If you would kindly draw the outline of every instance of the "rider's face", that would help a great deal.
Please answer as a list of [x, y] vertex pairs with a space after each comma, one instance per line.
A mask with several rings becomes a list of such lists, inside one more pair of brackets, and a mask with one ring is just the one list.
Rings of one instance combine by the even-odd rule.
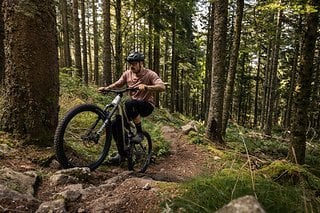
[[137, 73], [139, 73], [141, 68], [140, 65], [140, 63], [138, 62], [129, 62], [129, 66], [132, 72]]

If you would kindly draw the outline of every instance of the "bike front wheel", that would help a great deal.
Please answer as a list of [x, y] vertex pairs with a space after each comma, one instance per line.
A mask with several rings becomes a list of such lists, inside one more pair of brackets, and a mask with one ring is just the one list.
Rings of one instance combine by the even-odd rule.
[[128, 168], [129, 170], [133, 170], [136, 168], [139, 172], [144, 173], [148, 167], [151, 161], [152, 153], [152, 141], [150, 136], [148, 132], [143, 131], [144, 139], [139, 144], [131, 143], [129, 151], [128, 160]]
[[54, 143], [57, 159], [63, 168], [80, 167], [88, 167], [92, 170], [96, 169], [104, 160], [109, 150], [112, 138], [111, 127], [109, 123], [100, 134], [96, 134], [101, 127], [106, 119], [106, 113], [101, 109], [95, 105], [89, 104], [84, 104], [76, 107], [69, 111], [60, 123], [57, 128], [55, 135]]

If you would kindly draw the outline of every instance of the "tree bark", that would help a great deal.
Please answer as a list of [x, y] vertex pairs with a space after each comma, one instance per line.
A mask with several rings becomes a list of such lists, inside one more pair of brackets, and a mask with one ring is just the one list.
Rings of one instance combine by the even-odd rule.
[[235, 77], [238, 59], [240, 42], [241, 32], [241, 26], [243, 14], [244, 0], [237, 0], [237, 7], [235, 23], [234, 32], [234, 37], [231, 51], [230, 62], [228, 71], [228, 75], [224, 101], [223, 108], [222, 132], [223, 135], [225, 135], [228, 122], [228, 120], [231, 114], [230, 112], [233, 96], [235, 80]]
[[115, 55], [116, 71], [115, 69], [116, 75], [115, 74], [116, 79], [118, 79], [123, 71], [122, 60], [122, 33], [121, 28], [122, 30], [121, 19], [121, 0], [116, 0], [116, 26], [115, 51]]
[[213, 72], [211, 82], [211, 93], [208, 120], [206, 128], [206, 137], [210, 140], [220, 144], [224, 144], [225, 143], [222, 137], [222, 123], [223, 105], [225, 82], [225, 71], [226, 49], [227, 25], [227, 17], [228, 1], [224, 0], [217, 0], [215, 2], [214, 23], [213, 46]]
[[59, 0], [60, 10], [62, 18], [63, 34], [63, 42], [64, 56], [64, 60], [63, 67], [71, 67], [72, 65], [71, 59], [70, 40], [69, 31], [68, 18], [67, 13], [68, 15], [68, 8], [67, 1], [65, 0]]
[[273, 51], [272, 65], [270, 83], [270, 94], [268, 102], [268, 108], [266, 120], [266, 125], [264, 131], [265, 135], [271, 136], [272, 132], [273, 122], [273, 118], [275, 107], [274, 103], [275, 105], [276, 101], [275, 100], [277, 96], [278, 84], [278, 60], [279, 56], [280, 42], [282, 23], [282, 11], [283, 10], [279, 9], [277, 17], [277, 25], [276, 32], [275, 45]]
[[75, 60], [76, 74], [81, 80], [82, 76], [82, 72], [81, 55], [80, 36], [80, 32], [79, 23], [80, 25], [79, 17], [78, 8], [79, 10], [78, 1], [79, 0], [73, 0], [73, 20], [74, 38], [74, 48]]
[[2, 130], [16, 134], [27, 142], [39, 145], [52, 145], [52, 142], [58, 119], [59, 76], [58, 69], [58, 58], [55, 15], [55, 4], [53, 0], [44, 1], [40, 0], [4, 0], [4, 16], [6, 38], [5, 43], [6, 67], [6, 79], [5, 77], [6, 90], [4, 98], [3, 113], [0, 124]]
[[81, 24], [82, 32], [81, 30], [82, 38], [82, 46], [83, 46], [82, 50], [83, 70], [83, 80], [85, 85], [88, 85], [88, 78], [89, 80], [88, 73], [88, 59], [87, 55], [88, 55], [87, 45], [86, 20], [85, 11], [86, 13], [85, 6], [85, 0], [81, 0], [81, 6], [80, 4], [81, 10]]
[[173, 11], [174, 17], [172, 24], [172, 56], [171, 60], [172, 64], [171, 75], [171, 100], [170, 113], [175, 112], [176, 106], [176, 101], [177, 97], [176, 96], [177, 80], [177, 72], [176, 67], [177, 69], [176, 60], [176, 47], [175, 49], [176, 41], [176, 18], [175, 11]]
[[95, 85], [99, 85], [99, 79], [100, 81], [99, 74], [99, 65], [98, 67], [99, 59], [99, 55], [98, 32], [97, 14], [96, 9], [96, 0], [92, 0], [92, 7], [93, 15], [92, 13], [93, 19], [93, 32], [94, 42], [93, 46], [94, 58], [93, 62], [94, 64], [93, 70], [94, 68], [94, 81]]
[[103, 84], [108, 85], [109, 85], [112, 83], [112, 79], [111, 60], [111, 39], [110, 35], [111, 29], [111, 25], [110, 20], [111, 22], [110, 13], [110, 0], [107, 0], [103, 1], [103, 6], [104, 34], [104, 38], [103, 65]]
[[[315, 47], [315, 43], [317, 38], [317, 30], [318, 22], [319, 10], [316, 12], [306, 14], [306, 28], [304, 36], [301, 59], [301, 68], [298, 72], [298, 79], [296, 88], [295, 93], [295, 108], [294, 119], [291, 132], [290, 144], [288, 156], [289, 160], [294, 163], [302, 164], [305, 162], [306, 140], [306, 134], [308, 123], [308, 112], [310, 104], [310, 100], [312, 75], [314, 68], [313, 63]], [[320, 6], [319, 0], [309, 0], [309, 5]]]
[[[4, 33], [4, 29], [3, 12], [1, 8], [0, 11], [0, 89], [3, 85], [3, 84], [5, 76], [5, 61], [4, 44], [4, 40], [5, 36]], [[3, 0], [0, 0], [0, 5], [2, 9], [2, 6]]]
[[211, 87], [212, 63], [213, 47], [213, 41], [214, 21], [214, 3], [210, 3], [209, 12], [209, 21], [208, 28], [207, 43], [206, 62], [206, 71], [205, 80], [204, 85], [205, 83], [204, 92], [204, 105], [202, 109], [202, 113], [201, 118], [207, 121], [208, 115], [210, 101]]

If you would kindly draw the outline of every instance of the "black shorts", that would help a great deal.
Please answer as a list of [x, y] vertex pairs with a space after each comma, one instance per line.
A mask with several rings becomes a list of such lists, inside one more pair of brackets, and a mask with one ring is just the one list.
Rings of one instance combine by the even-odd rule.
[[154, 106], [150, 103], [146, 101], [138, 100], [129, 100], [125, 102], [126, 112], [129, 119], [133, 119], [140, 115], [143, 117], [145, 117], [149, 115], [153, 112], [154, 108]]

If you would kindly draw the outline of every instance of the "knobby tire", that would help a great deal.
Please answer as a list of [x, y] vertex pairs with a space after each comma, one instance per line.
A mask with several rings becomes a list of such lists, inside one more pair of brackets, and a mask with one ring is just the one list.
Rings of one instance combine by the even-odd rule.
[[[112, 138], [111, 127], [109, 123], [99, 137], [95, 134], [105, 120], [107, 115], [102, 109], [95, 105], [91, 104], [83, 104], [75, 107], [69, 111], [59, 124], [56, 131], [54, 141], [54, 145], [57, 159], [63, 168], [82, 167], [89, 167], [91, 171], [97, 168], [105, 159], [109, 151]], [[89, 129], [93, 127], [93, 131]]]

